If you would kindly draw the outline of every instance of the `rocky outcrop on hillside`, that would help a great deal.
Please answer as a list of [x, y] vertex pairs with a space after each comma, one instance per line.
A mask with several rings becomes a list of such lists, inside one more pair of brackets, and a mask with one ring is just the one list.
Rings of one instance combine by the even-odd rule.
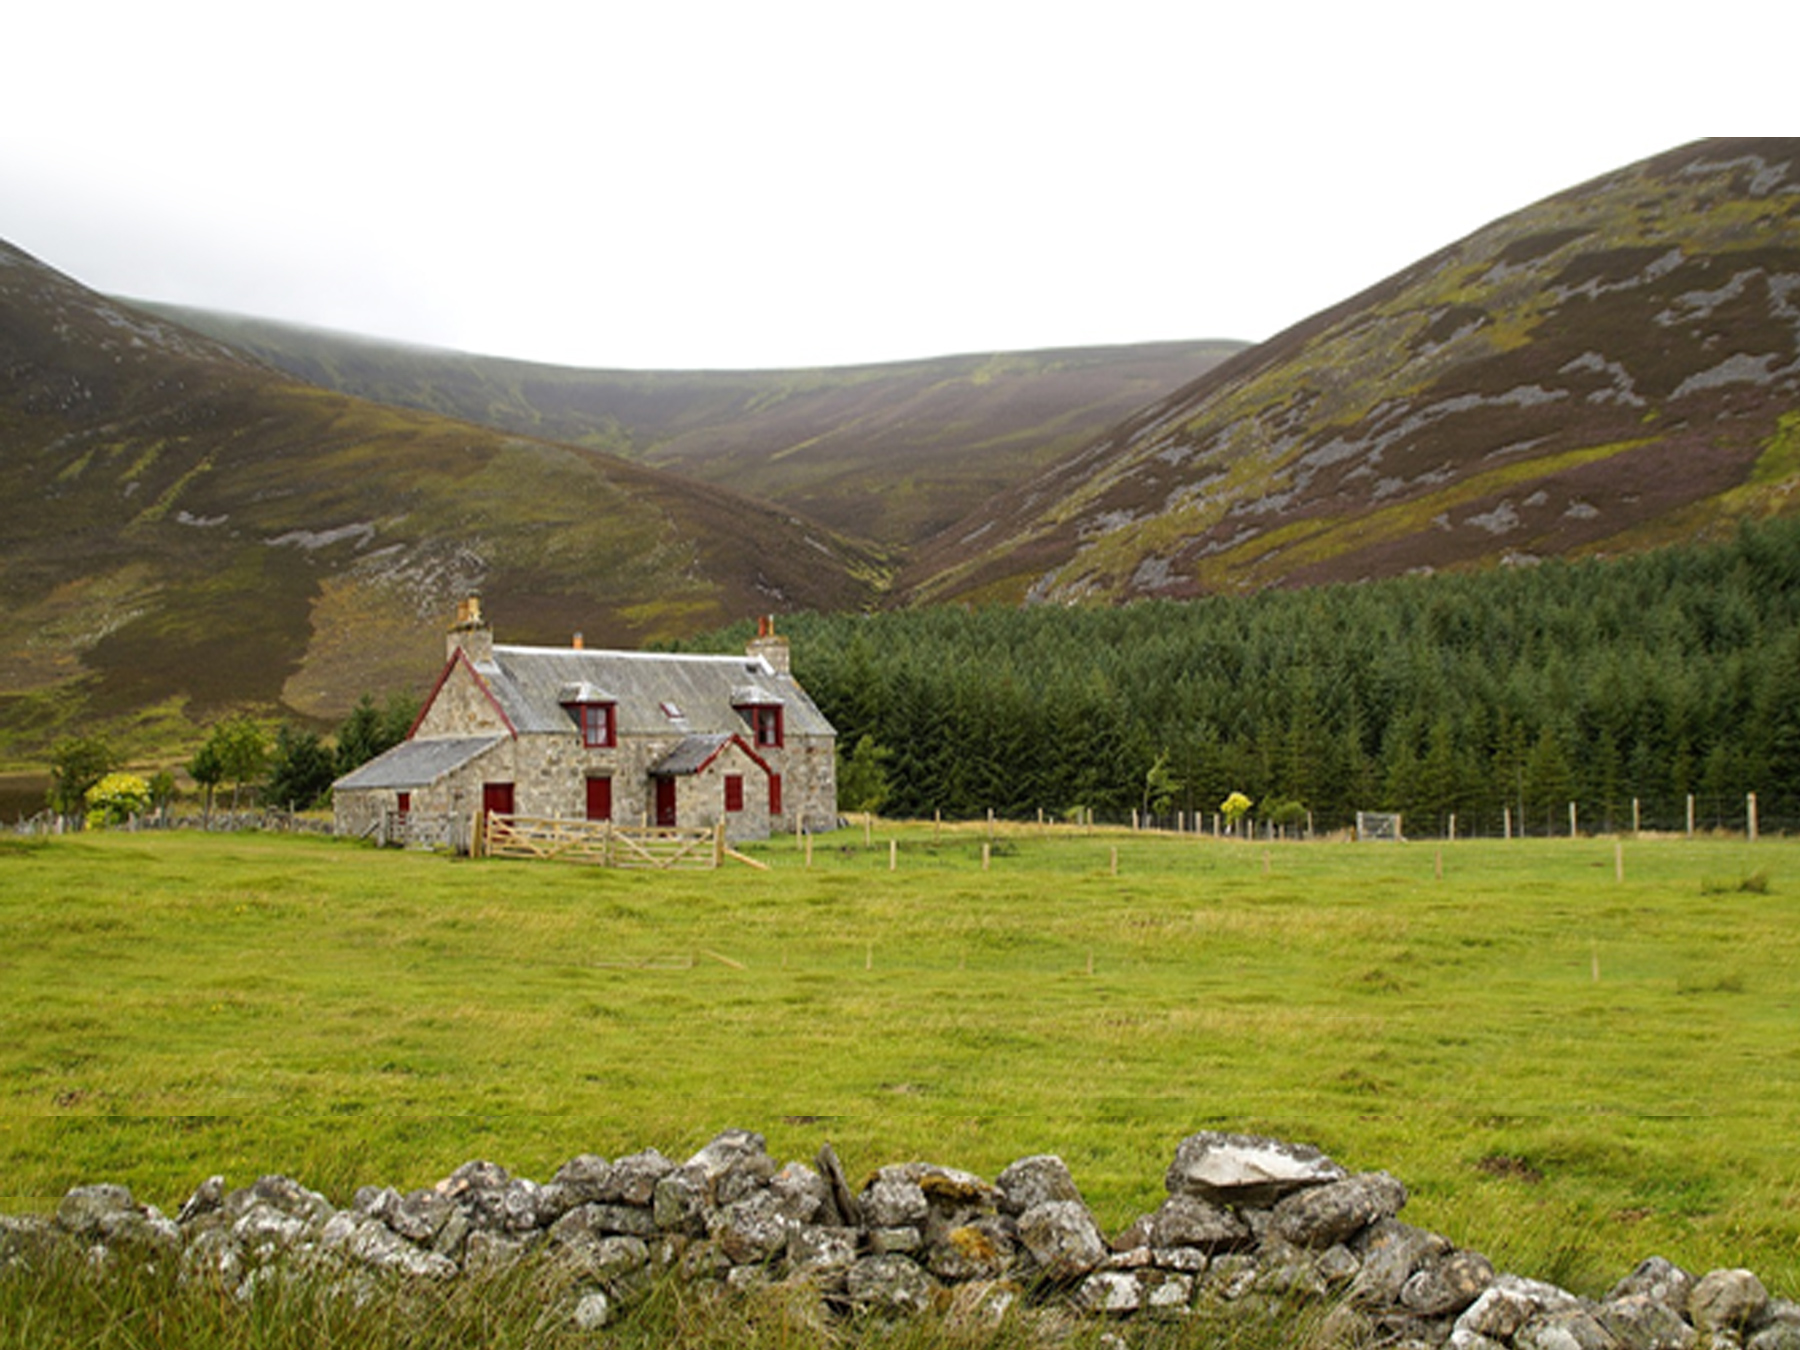
[[1183, 1140], [1166, 1175], [1167, 1200], [1108, 1241], [1062, 1160], [1049, 1154], [1019, 1159], [992, 1181], [955, 1168], [920, 1162], [886, 1166], [853, 1189], [828, 1144], [811, 1165], [772, 1159], [760, 1134], [729, 1129], [681, 1164], [651, 1149], [613, 1160], [582, 1154], [541, 1185], [488, 1161], [469, 1162], [430, 1189], [363, 1188], [343, 1210], [289, 1177], [269, 1176], [238, 1190], [213, 1176], [170, 1218], [113, 1184], [72, 1189], [53, 1217], [0, 1218], [0, 1278], [29, 1271], [72, 1245], [99, 1263], [174, 1259], [187, 1279], [253, 1301], [263, 1285], [296, 1275], [349, 1283], [365, 1297], [380, 1279], [435, 1283], [541, 1260], [564, 1274], [561, 1316], [592, 1329], [663, 1278], [712, 1286], [725, 1295], [778, 1285], [808, 1305], [820, 1325], [846, 1317], [898, 1318], [934, 1313], [975, 1322], [1091, 1316], [1118, 1321], [1180, 1319], [1204, 1308], [1261, 1317], [1292, 1308], [1308, 1344], [1497, 1350], [1800, 1350], [1800, 1304], [1773, 1298], [1749, 1270], [1716, 1270], [1697, 1276], [1657, 1257], [1644, 1261], [1601, 1300], [1584, 1299], [1545, 1282], [1497, 1271], [1484, 1256], [1400, 1220], [1407, 1188], [1387, 1172], [1350, 1173], [1316, 1149], [1266, 1138], [1207, 1132]]

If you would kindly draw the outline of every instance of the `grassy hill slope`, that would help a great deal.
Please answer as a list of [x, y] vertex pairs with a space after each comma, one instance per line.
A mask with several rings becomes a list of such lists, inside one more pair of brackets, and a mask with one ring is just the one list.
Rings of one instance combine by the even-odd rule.
[[0, 519], [0, 757], [30, 756], [68, 729], [111, 723], [141, 742], [232, 705], [336, 718], [365, 690], [412, 685], [432, 672], [455, 598], [478, 586], [507, 639], [562, 641], [578, 626], [593, 643], [636, 643], [695, 631], [770, 608], [845, 608], [869, 604], [886, 564], [880, 556], [791, 515], [592, 450], [546, 443], [421, 412], [388, 408], [303, 384], [190, 331], [96, 295], [6, 244], [0, 244], [0, 446], [10, 508]]
[[1045, 473], [976, 512], [912, 561], [900, 584], [905, 599], [1114, 600], [1308, 584], [1640, 548], [1703, 534], [1734, 518], [1791, 510], [1800, 469], [1800, 140], [1702, 141], [1613, 173], [1512, 214], [1203, 376]]
[[760, 371], [630, 371], [570, 369], [397, 344], [227, 314], [145, 303], [147, 307], [316, 385], [387, 404], [424, 409], [509, 431], [609, 452], [777, 503], [846, 533], [896, 548], [915, 544], [958, 520], [969, 508], [1072, 453], [1125, 417], [1244, 349], [1240, 342], [1198, 341], [960, 356], [832, 369]]

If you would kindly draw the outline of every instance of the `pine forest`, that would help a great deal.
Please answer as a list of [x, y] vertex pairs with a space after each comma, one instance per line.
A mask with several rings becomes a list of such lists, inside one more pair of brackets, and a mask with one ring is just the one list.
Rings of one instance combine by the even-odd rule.
[[[1251, 798], [1254, 821], [1290, 829], [1341, 830], [1363, 810], [1400, 811], [1409, 836], [1568, 832], [1572, 802], [1580, 830], [1685, 829], [1691, 804], [1697, 828], [1744, 828], [1750, 793], [1764, 830], [1800, 829], [1800, 522], [1772, 521], [1742, 527], [1728, 542], [1608, 560], [1547, 562], [1486, 572], [1121, 607], [943, 608], [862, 615], [795, 615], [782, 621], [793, 644], [795, 672], [840, 731], [841, 776], [864, 806], [894, 817], [1128, 819], [1133, 815], [1206, 828], [1232, 792]], [[695, 647], [736, 641], [736, 629]]]

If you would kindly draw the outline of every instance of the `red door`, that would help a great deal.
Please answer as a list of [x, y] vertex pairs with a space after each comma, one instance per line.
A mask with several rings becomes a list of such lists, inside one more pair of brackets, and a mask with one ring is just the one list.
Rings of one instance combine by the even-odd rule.
[[612, 817], [612, 785], [610, 777], [596, 776], [586, 779], [586, 818], [591, 821], [610, 821]]
[[676, 780], [671, 776], [656, 777], [656, 823], [658, 827], [671, 828], [677, 825], [676, 792]]
[[510, 782], [502, 783], [483, 783], [483, 812], [489, 814], [510, 815], [514, 814], [514, 784]]

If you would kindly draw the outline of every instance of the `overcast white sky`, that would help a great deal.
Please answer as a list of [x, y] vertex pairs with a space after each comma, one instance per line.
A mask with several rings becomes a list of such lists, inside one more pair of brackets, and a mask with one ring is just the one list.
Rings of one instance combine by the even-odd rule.
[[1714, 131], [1777, 130], [1796, 115], [1788, 58], [1800, 43], [1800, 4], [1719, 2], [1681, 15], [1641, 3], [1347, 3], [947, 0], [520, 0], [476, 6], [405, 0], [31, 0], [0, 23], [0, 236], [96, 289], [502, 355], [588, 366], [679, 369], [844, 364], [950, 353], [1218, 336], [1260, 340], [1500, 216], [1568, 186]]

